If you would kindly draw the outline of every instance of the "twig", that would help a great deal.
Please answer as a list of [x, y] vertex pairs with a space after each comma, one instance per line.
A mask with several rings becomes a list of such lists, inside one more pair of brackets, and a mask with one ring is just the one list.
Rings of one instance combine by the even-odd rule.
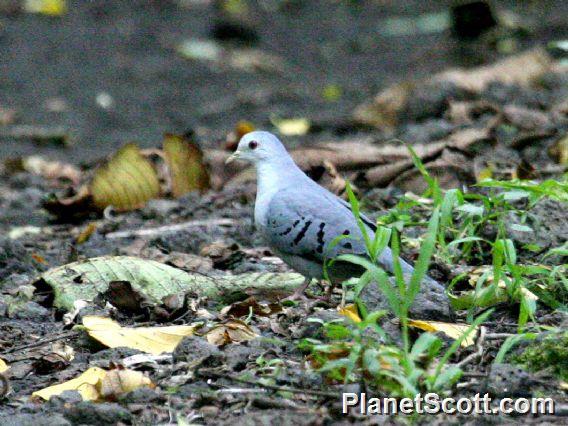
[[503, 340], [509, 337], [514, 336], [517, 334], [509, 333], [490, 333], [485, 336], [486, 340]]
[[485, 340], [486, 334], [486, 327], [482, 326], [480, 328], [479, 336], [476, 343], [476, 351], [468, 356], [458, 363], [457, 362], [457, 367], [461, 368], [470, 363], [482, 357], [484, 351], [483, 346]]
[[218, 218], [214, 219], [198, 220], [152, 228], [146, 228], [131, 230], [113, 232], [106, 234], [106, 238], [111, 239], [117, 239], [135, 237], [149, 237], [166, 234], [169, 234], [196, 227], [207, 226], [223, 226], [234, 225], [239, 222], [233, 219], [223, 218]]
[[12, 126], [7, 129], [0, 132], [0, 138], [26, 139], [30, 139], [38, 143], [52, 143], [58, 145], [67, 145], [70, 137], [69, 130], [63, 127], [51, 127], [28, 125], [21, 125], [17, 126]]
[[10, 390], [10, 386], [9, 381], [5, 374], [1, 373], [0, 374], [0, 398], [4, 398], [8, 393]]
[[54, 337], [40, 340], [29, 344], [13, 347], [4, 351], [0, 353], [0, 355], [5, 355], [14, 352], [33, 348], [45, 345], [45, 344], [71, 337], [79, 336], [80, 332], [74, 331], [70, 332], [64, 333]]
[[207, 377], [219, 379], [226, 379], [246, 384], [276, 391], [304, 394], [333, 398], [337, 398], [337, 394], [335, 393], [323, 391], [307, 389], [302, 389], [284, 386], [271, 385], [244, 379], [228, 374], [222, 374], [211, 371], [201, 369], [196, 373], [203, 377]]

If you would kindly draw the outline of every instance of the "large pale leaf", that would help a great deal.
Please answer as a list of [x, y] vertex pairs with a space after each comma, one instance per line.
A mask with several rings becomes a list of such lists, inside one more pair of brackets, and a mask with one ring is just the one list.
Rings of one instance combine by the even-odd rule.
[[115, 321], [109, 318], [94, 316], [87, 316], [83, 318], [83, 324], [88, 334], [109, 348], [124, 347], [128, 347], [156, 355], [166, 352], [172, 352], [183, 338], [194, 334], [195, 327], [191, 326], [140, 327], [122, 327]]
[[196, 190], [203, 191], [209, 187], [209, 175], [203, 159], [203, 153], [196, 143], [183, 136], [170, 134], [166, 134], [163, 144], [164, 155], [167, 163], [171, 181], [171, 189], [173, 196], [177, 198], [191, 191]]
[[181, 292], [191, 292], [203, 297], [229, 302], [237, 300], [248, 294], [262, 294], [268, 296], [277, 296], [290, 294], [303, 283], [303, 276], [295, 273], [250, 273], [213, 278], [198, 274], [191, 274], [179, 269], [154, 261], [125, 256], [104, 256], [75, 262], [52, 269], [42, 274], [36, 282], [36, 286], [43, 287], [47, 284], [54, 291], [54, 306], [71, 311], [76, 300], [92, 300], [97, 294], [107, 291], [110, 281], [128, 281], [134, 290], [144, 295], [152, 302], [159, 303], [164, 297]]
[[156, 171], [150, 162], [142, 156], [138, 147], [132, 143], [124, 146], [104, 165], [97, 169], [90, 185], [90, 191], [96, 206], [101, 209], [111, 205], [118, 211], [125, 211], [143, 207], [148, 200], [158, 197], [160, 190], [159, 180]]
[[35, 392], [31, 395], [39, 397], [45, 400], [49, 400], [53, 395], [58, 395], [67, 390], [77, 390], [81, 395], [84, 400], [98, 400], [99, 394], [95, 386], [107, 373], [105, 370], [97, 367], [92, 367], [87, 370], [76, 378], [63, 383], [51, 386]]
[[74, 379], [42, 389], [33, 393], [32, 396], [48, 400], [53, 396], [58, 395], [67, 390], [74, 390], [78, 391], [83, 399], [89, 401], [108, 400], [106, 399], [114, 400], [118, 396], [142, 387], [156, 387], [143, 373], [134, 370], [124, 369], [107, 371], [97, 367], [91, 367], [79, 376]]
[[[466, 324], [459, 324], [433, 321], [413, 320], [409, 320], [408, 325], [412, 327], [415, 327], [428, 332], [440, 332], [454, 339], [458, 339], [462, 335], [469, 329], [470, 325]], [[474, 344], [477, 332], [477, 328], [471, 332], [471, 334], [464, 339], [461, 344], [464, 348]]]

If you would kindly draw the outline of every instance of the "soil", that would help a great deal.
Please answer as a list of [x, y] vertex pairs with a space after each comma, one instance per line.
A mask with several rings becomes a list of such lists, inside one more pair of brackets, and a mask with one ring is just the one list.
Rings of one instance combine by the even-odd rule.
[[[34, 154], [90, 168], [94, 163], [132, 139], [144, 147], [157, 147], [164, 132], [195, 131], [203, 148], [219, 148], [239, 120], [247, 119], [260, 128], [272, 128], [270, 117], [307, 117], [315, 124], [307, 135], [285, 139], [289, 147], [324, 141], [341, 141], [365, 137], [384, 142], [385, 132], [353, 123], [351, 112], [390, 84], [429, 76], [446, 68], [490, 63], [503, 55], [482, 41], [460, 41], [447, 31], [392, 37], [379, 31], [388, 18], [444, 11], [451, 2], [332, 2], [324, 1], [251, 2], [240, 40], [220, 41], [228, 49], [250, 45], [281, 58], [285, 66], [275, 71], [244, 71], [181, 58], [175, 47], [187, 38], [213, 39], [213, 31], [228, 19], [209, 1], [109, 1], [71, 2], [68, 14], [57, 18], [24, 13], [0, 14], [0, 110], [16, 110], [16, 121], [0, 128], [0, 156], [1, 160]], [[307, 355], [298, 349], [300, 339], [321, 337], [321, 327], [307, 318], [337, 319], [338, 290], [329, 301], [318, 299], [325, 291], [314, 287], [308, 299], [272, 317], [254, 316], [251, 324], [263, 337], [249, 342], [218, 347], [196, 337], [185, 338], [169, 360], [141, 367], [159, 387], [151, 389], [142, 388], [102, 403], [84, 402], [76, 392], [67, 392], [44, 403], [28, 398], [33, 391], [74, 378], [90, 366], [110, 367], [139, 352], [126, 348], [105, 349], [70, 329], [48, 295], [31, 285], [40, 272], [84, 258], [108, 255], [138, 256], [168, 263], [183, 262], [182, 268], [211, 275], [253, 272], [280, 272], [290, 270], [272, 255], [253, 227], [254, 184], [230, 187], [200, 195], [193, 193], [176, 200], [152, 200], [144, 208], [126, 213], [96, 213], [73, 223], [50, 216], [41, 206], [48, 194], [68, 187], [28, 172], [4, 172], [0, 178], [0, 355], [10, 366], [10, 391], [0, 402], [0, 425], [186, 424], [343, 424], [374, 420], [341, 415], [340, 393], [364, 390], [357, 384], [330, 383], [308, 367]], [[510, 148], [517, 135], [500, 126], [495, 135], [497, 147], [483, 150], [480, 159], [503, 157], [503, 163], [517, 165], [524, 159], [540, 171], [554, 163], [546, 152], [568, 128], [566, 118], [552, 120], [551, 107], [567, 97], [567, 76], [550, 73], [544, 85], [531, 89], [495, 84], [478, 97], [504, 108], [507, 104], [539, 111], [552, 121], [534, 125], [553, 134], [521, 148]], [[488, 347], [483, 359], [464, 368], [470, 380], [456, 393], [464, 395], [487, 388], [494, 396], [555, 394], [560, 408], [557, 416], [523, 418], [524, 423], [564, 423], [568, 414], [566, 394], [559, 391], [556, 379], [489, 363], [499, 347]], [[568, 37], [564, 1], [519, 2], [499, 1], [499, 9], [513, 11], [531, 28], [528, 34], [515, 38], [518, 50]], [[422, 144], [441, 140], [459, 127], [433, 106], [448, 93], [440, 86], [406, 108], [406, 118], [388, 135]], [[543, 250], [563, 245], [568, 239], [566, 204], [544, 199], [529, 214], [535, 233], [510, 232], [516, 244], [537, 244], [540, 252], [521, 251], [520, 260], [540, 263]], [[107, 238], [107, 233], [214, 218], [234, 218], [233, 226], [198, 226], [179, 232], [149, 237]], [[1, 131], [21, 124], [52, 128], [63, 126], [74, 142], [69, 147], [1, 135]], [[399, 187], [371, 188], [361, 186], [366, 212], [376, 218], [404, 196]], [[117, 317], [122, 324], [170, 322], [180, 324], [199, 317], [194, 310], [184, 317], [166, 321], [155, 310], [146, 318], [133, 318], [101, 304], [88, 309]], [[516, 333], [517, 307], [499, 306], [487, 327], [489, 333]], [[566, 327], [566, 314], [543, 307], [538, 310], [539, 325]], [[434, 265], [430, 275], [447, 284], [467, 265]], [[73, 360], [52, 360], [49, 338], [65, 343], [76, 350]], [[332, 84], [341, 87], [341, 96], [332, 103], [321, 95], [325, 87]], [[221, 320], [220, 305], [199, 300], [196, 304]], [[95, 232], [81, 245], [76, 238], [91, 221], [97, 224]], [[109, 94], [114, 102], [109, 108], [101, 107], [100, 93]], [[405, 245], [404, 256], [415, 260], [418, 249]], [[438, 417], [439, 424], [475, 420]], [[493, 118], [482, 114], [474, 119], [481, 127]], [[544, 263], [550, 267], [562, 263], [562, 258], [552, 257]], [[486, 421], [517, 422], [515, 418], [501, 417]], [[397, 336], [397, 323], [383, 324]], [[427, 219], [422, 210], [415, 211], [418, 220]], [[274, 388], [257, 386], [263, 379]], [[460, 360], [472, 352], [460, 351]], [[380, 417], [381, 424], [396, 421]]]

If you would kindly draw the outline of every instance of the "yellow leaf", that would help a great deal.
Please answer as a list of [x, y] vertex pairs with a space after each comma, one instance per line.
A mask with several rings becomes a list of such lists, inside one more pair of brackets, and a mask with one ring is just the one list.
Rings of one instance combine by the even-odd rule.
[[274, 117], [271, 121], [278, 129], [281, 134], [285, 136], [300, 136], [306, 134], [309, 130], [311, 126], [310, 121], [305, 118], [283, 119], [274, 119]]
[[564, 390], [568, 391], [568, 382], [563, 381], [559, 383], [559, 388], [562, 390]]
[[202, 152], [197, 144], [185, 137], [171, 134], [166, 134], [163, 144], [163, 149], [171, 180], [171, 190], [174, 197], [178, 198], [191, 191], [196, 190], [202, 191], [209, 188], [209, 174], [205, 165]]
[[237, 123], [235, 127], [235, 131], [236, 137], [238, 142], [242, 136], [255, 130], [255, 126], [250, 122], [246, 120], [242, 120]]
[[[408, 325], [429, 332], [441, 332], [454, 339], [458, 339], [462, 335], [468, 330], [470, 326], [466, 324], [457, 324], [433, 321], [413, 320], [409, 320]], [[461, 346], [466, 347], [474, 344], [477, 333], [477, 327], [469, 335], [469, 336], [462, 341]]]
[[357, 323], [361, 322], [362, 321], [358, 313], [358, 310], [356, 306], [357, 305], [351, 304], [337, 310], [340, 312], [338, 313], [348, 318]]
[[100, 380], [108, 373], [104, 370], [93, 366], [76, 378], [63, 383], [51, 386], [35, 392], [32, 395], [48, 401], [53, 395], [58, 395], [67, 390], [77, 390], [81, 395], [84, 400], [93, 401], [99, 399], [99, 393], [95, 387]]
[[230, 343], [238, 343], [251, 340], [259, 336], [245, 323], [238, 320], [231, 320], [221, 324], [217, 325], [207, 332], [205, 336], [209, 343], [221, 346]]
[[37, 13], [44, 14], [50, 16], [59, 16], [65, 14], [67, 11], [67, 4], [66, 0], [26, 0], [25, 3], [24, 8], [27, 12], [32, 13]]
[[342, 95], [342, 90], [340, 86], [335, 84], [329, 84], [324, 87], [322, 91], [322, 96], [326, 101], [331, 102], [336, 101], [340, 99]]
[[117, 369], [106, 372], [107, 373], [95, 386], [99, 394], [99, 399], [110, 400], [115, 400], [118, 396], [132, 391], [142, 387], [147, 387], [154, 388], [155, 386], [150, 379], [141, 372], [127, 369]]
[[8, 364], [2, 359], [0, 359], [0, 373], [2, 373], [8, 370], [9, 368]]
[[83, 323], [89, 335], [110, 348], [121, 347], [127, 347], [140, 350], [147, 353], [158, 355], [164, 352], [172, 352], [183, 338], [194, 334], [195, 326], [140, 327], [136, 327], [132, 328], [122, 327], [115, 321], [109, 318], [94, 316], [87, 316], [83, 318]]
[[476, 178], [477, 182], [480, 182], [487, 179], [491, 179], [493, 176], [493, 170], [491, 167], [487, 167], [485, 168], [480, 170], [477, 175]]
[[151, 199], [158, 197], [160, 193], [160, 186], [156, 171], [150, 162], [142, 156], [138, 147], [134, 144], [127, 144], [120, 149], [108, 162], [97, 170], [90, 185], [90, 189], [95, 205], [102, 210], [111, 204], [117, 211], [127, 211], [142, 207]]
[[95, 222], [91, 222], [84, 228], [76, 238], [76, 243], [78, 244], [82, 244], [86, 242], [92, 235], [96, 230], [97, 229], [97, 225]]

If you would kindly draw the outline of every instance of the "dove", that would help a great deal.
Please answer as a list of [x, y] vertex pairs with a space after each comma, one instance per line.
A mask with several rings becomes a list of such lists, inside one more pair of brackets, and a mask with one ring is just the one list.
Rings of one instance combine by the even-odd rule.
[[[275, 135], [265, 131], [253, 131], [243, 136], [239, 142], [236, 151], [227, 159], [227, 163], [237, 159], [247, 161], [255, 166], [257, 174], [257, 191], [254, 212], [254, 220], [256, 228], [274, 253], [288, 265], [306, 278], [304, 285], [296, 292], [297, 296], [303, 293], [313, 278], [320, 280], [324, 277], [323, 263], [342, 254], [351, 254], [367, 256], [364, 240], [349, 203], [319, 185], [305, 174], [295, 163], [280, 140]], [[359, 277], [364, 271], [361, 267], [350, 263], [337, 261], [327, 272], [333, 286], [353, 277]], [[393, 273], [394, 264], [392, 250], [386, 246], [376, 261], [386, 271]], [[366, 227], [370, 238], [373, 239], [376, 226], [367, 216], [359, 216]], [[413, 273], [413, 267], [403, 259], [399, 259], [404, 276]], [[346, 236], [335, 244], [331, 244], [339, 236]], [[433, 279], [426, 277], [438, 285]]]

